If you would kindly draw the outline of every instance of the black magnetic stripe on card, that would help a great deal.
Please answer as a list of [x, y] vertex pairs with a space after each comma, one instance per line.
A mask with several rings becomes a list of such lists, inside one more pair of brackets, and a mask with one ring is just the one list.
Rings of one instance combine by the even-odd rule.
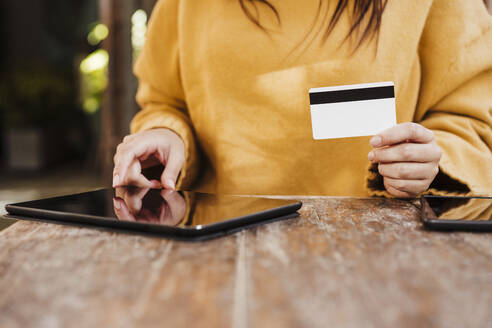
[[334, 103], [354, 101], [368, 100], [390, 98], [394, 98], [394, 86], [384, 86], [380, 87], [377, 87], [354, 89], [318, 92], [314, 91], [309, 93], [310, 100], [310, 104], [313, 105], [329, 103]]

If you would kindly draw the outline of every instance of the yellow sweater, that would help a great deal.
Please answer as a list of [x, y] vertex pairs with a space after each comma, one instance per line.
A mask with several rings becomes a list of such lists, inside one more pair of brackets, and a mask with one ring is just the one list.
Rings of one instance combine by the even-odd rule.
[[[259, 5], [260, 21], [270, 32], [266, 33], [249, 21], [236, 0], [160, 0], [154, 10], [149, 26], [147, 41], [134, 69], [139, 81], [137, 100], [142, 108], [131, 124], [132, 133], [159, 127], [170, 128], [182, 137], [187, 148], [187, 160], [180, 177], [179, 187], [212, 192], [239, 194], [286, 194], [363, 196], [372, 195], [385, 195], [381, 178], [366, 158], [370, 150], [369, 137], [322, 140], [313, 140], [310, 120], [308, 88], [382, 81], [395, 81], [397, 122], [416, 121], [433, 130], [444, 153], [440, 163], [440, 171], [429, 192], [436, 193], [461, 193], [492, 194], [492, 19], [481, 0], [461, 0], [389, 1], [383, 16], [379, 39], [366, 42], [351, 56], [352, 47], [350, 42], [341, 43], [350, 26], [349, 14], [345, 12], [326, 42], [322, 43], [320, 29], [325, 30], [320, 19], [307, 37], [318, 8], [318, 0], [276, 0], [272, 2], [280, 14], [281, 26], [277, 24], [274, 15], [265, 6]], [[328, 10], [328, 18], [334, 9], [332, 4]]]

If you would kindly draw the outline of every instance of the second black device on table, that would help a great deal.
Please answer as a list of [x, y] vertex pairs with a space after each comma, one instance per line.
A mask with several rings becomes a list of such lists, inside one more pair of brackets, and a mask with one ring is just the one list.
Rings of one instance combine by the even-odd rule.
[[478, 231], [492, 231], [492, 197], [478, 197], [436, 196], [426, 195], [421, 198], [422, 212], [421, 216], [424, 226], [431, 229], [442, 230], [455, 230]]

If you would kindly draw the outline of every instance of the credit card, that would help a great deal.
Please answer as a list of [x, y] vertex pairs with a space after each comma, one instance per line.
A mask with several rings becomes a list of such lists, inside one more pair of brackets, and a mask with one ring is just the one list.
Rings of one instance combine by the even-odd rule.
[[396, 125], [396, 112], [394, 82], [378, 82], [376, 83], [371, 83], [337, 86], [317, 88], [311, 88], [309, 91], [312, 127], [313, 131], [313, 136], [314, 140], [366, 136], [370, 136]]

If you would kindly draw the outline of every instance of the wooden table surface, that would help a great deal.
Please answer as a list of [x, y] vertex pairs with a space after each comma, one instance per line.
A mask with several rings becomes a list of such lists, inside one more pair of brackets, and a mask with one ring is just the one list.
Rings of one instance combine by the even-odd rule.
[[300, 218], [278, 222], [206, 242], [191, 243], [91, 229], [24, 221], [16, 223], [0, 232], [0, 327], [492, 327], [492, 234], [430, 232], [423, 229], [418, 219], [418, 202], [385, 199], [305, 198]]

